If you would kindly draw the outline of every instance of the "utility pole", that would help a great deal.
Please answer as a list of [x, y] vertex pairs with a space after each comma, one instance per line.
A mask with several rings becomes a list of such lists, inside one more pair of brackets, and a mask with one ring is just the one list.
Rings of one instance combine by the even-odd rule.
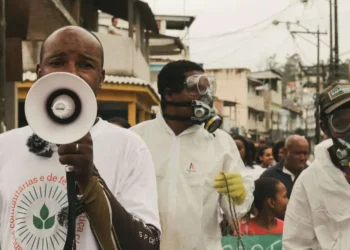
[[339, 42], [338, 25], [338, 0], [334, 0], [334, 25], [335, 43], [334, 51], [335, 67], [335, 80], [339, 80], [340, 76], [339, 75]]
[[6, 112], [5, 101], [5, 95], [6, 73], [6, 29], [5, 4], [5, 0], [0, 0], [0, 133], [6, 132], [6, 125], [5, 121], [6, 117], [5, 110]]
[[316, 112], [315, 116], [316, 122], [316, 143], [317, 145], [320, 141], [320, 121], [319, 108], [318, 101], [320, 90], [320, 33], [319, 28], [318, 26], [317, 35], [317, 101], [315, 102], [316, 104]]
[[333, 82], [334, 72], [334, 67], [333, 50], [333, 0], [329, 0], [330, 8], [330, 30], [329, 28], [330, 34], [330, 54], [329, 71], [329, 83], [330, 85], [332, 80]]
[[316, 107], [316, 111], [315, 115], [316, 121], [316, 136], [315, 141], [317, 145], [320, 141], [321, 140], [320, 135], [320, 126], [319, 122], [320, 122], [318, 102], [318, 98], [320, 91], [321, 87], [320, 76], [320, 34], [325, 35], [328, 33], [324, 32], [320, 32], [319, 27], [318, 28], [316, 32], [306, 31], [291, 31], [292, 34], [309, 34], [316, 35], [317, 39], [317, 64], [316, 68], [317, 80], [317, 88]]

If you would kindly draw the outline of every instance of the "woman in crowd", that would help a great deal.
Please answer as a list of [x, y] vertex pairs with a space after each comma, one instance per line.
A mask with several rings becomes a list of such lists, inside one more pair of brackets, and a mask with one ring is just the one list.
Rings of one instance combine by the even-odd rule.
[[284, 148], [285, 140], [280, 140], [282, 141], [278, 141], [273, 147], [273, 156], [276, 164], [280, 162], [284, 159]]
[[259, 149], [259, 152], [257, 158], [257, 163], [263, 168], [268, 168], [272, 166], [274, 161], [273, 155], [272, 152], [272, 147], [270, 146], [264, 146]]
[[240, 153], [242, 159], [246, 167], [244, 174], [252, 176], [254, 180], [258, 179], [265, 169], [255, 163], [253, 159], [254, 159], [255, 151], [254, 144], [249, 145], [249, 143], [245, 137], [238, 135], [237, 135], [233, 137], [233, 138], [235, 142]]
[[283, 234], [283, 220], [288, 202], [287, 191], [283, 183], [282, 183], [276, 179], [270, 178], [261, 178], [255, 181], [254, 201], [253, 206], [254, 210], [254, 217], [250, 218], [249, 216], [246, 220], [242, 220], [240, 224], [240, 235], [255, 235], [278, 234]]

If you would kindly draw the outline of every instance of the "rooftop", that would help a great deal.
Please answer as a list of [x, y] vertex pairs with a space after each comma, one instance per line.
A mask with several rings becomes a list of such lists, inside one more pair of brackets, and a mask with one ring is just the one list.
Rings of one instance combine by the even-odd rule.
[[282, 79], [282, 75], [277, 72], [270, 70], [265, 70], [267, 71], [262, 71], [249, 73], [249, 76], [258, 79]]
[[186, 27], [190, 27], [195, 19], [195, 17], [194, 16], [174, 15], [155, 15], [156, 22], [157, 21], [165, 20], [166, 22], [166, 29], [171, 30], [182, 30], [186, 28]]

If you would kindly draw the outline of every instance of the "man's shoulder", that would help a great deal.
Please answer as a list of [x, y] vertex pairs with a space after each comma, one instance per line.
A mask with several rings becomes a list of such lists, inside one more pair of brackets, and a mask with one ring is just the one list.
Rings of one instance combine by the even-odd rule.
[[280, 169], [278, 166], [279, 165], [276, 165], [267, 169], [262, 173], [261, 177], [269, 177], [274, 176], [282, 171]]
[[220, 138], [222, 138], [228, 140], [233, 140], [230, 134], [227, 132], [221, 129], [217, 129], [214, 133], [214, 135]]
[[308, 178], [309, 176], [313, 176], [315, 173], [320, 171], [320, 169], [318, 167], [318, 161], [316, 161], [312, 162], [309, 166], [308, 164], [303, 171], [301, 173], [298, 179], [298, 180], [302, 181], [304, 178]]
[[31, 134], [31, 130], [29, 126], [25, 126], [25, 127], [18, 128], [10, 130], [4, 133], [1, 133], [0, 136], [0, 144], [3, 143], [5, 143], [9, 141], [13, 142], [19, 139], [27, 140], [27, 139]]
[[129, 129], [126, 129], [110, 123], [105, 121], [102, 121], [103, 125], [103, 129], [99, 132], [97, 136], [101, 137], [104, 143], [107, 139], [108, 140], [122, 147], [130, 146], [135, 147], [144, 147], [144, 142], [140, 136], [134, 132]]
[[226, 147], [228, 146], [226, 145], [236, 145], [231, 135], [227, 132], [221, 129], [218, 129], [213, 133], [214, 137], [214, 141], [218, 141], [218, 142]]
[[150, 120], [148, 120], [140, 123], [130, 128], [130, 130], [142, 136], [145, 132], [146, 131], [152, 128], [155, 128], [156, 120], [154, 119]]

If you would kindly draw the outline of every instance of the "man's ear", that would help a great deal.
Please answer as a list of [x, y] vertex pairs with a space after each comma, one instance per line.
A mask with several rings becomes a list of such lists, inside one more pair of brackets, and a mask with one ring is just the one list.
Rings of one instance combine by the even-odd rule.
[[170, 89], [168, 87], [166, 90], [165, 88], [164, 94], [165, 100], [168, 101], [172, 101], [172, 93]]
[[37, 79], [41, 78], [41, 69], [40, 64], [37, 64], [36, 69]]
[[324, 135], [325, 133], [327, 137], [330, 137], [330, 132], [328, 128], [328, 127], [325, 122], [321, 120], [320, 123], [320, 127], [324, 133]]
[[104, 82], [105, 78], [105, 72], [104, 68], [101, 72], [100, 79], [99, 88], [101, 88]]

